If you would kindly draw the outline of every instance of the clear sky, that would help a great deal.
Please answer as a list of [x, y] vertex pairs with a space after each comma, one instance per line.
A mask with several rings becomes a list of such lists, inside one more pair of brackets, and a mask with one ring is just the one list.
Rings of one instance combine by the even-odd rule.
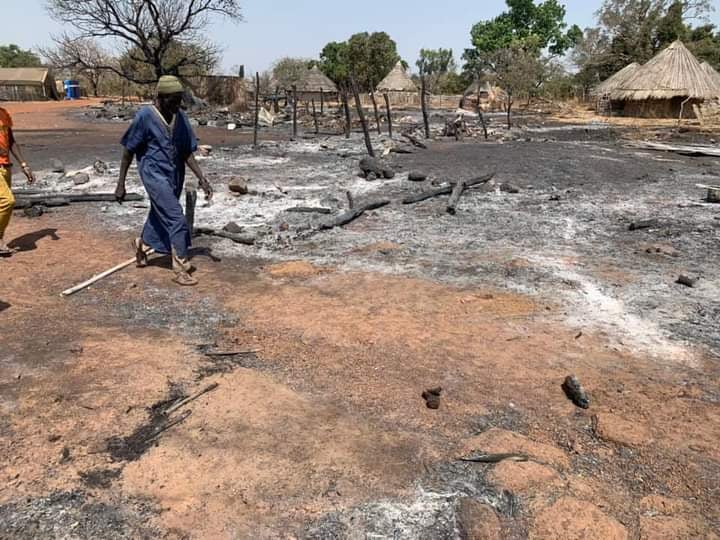
[[[491, 18], [505, 9], [505, 0], [368, 0], [358, 3], [363, 9], [356, 9], [352, 3], [327, 0], [300, 2], [296, 0], [241, 0], [245, 21], [236, 25], [216, 20], [209, 33], [210, 37], [224, 49], [222, 66], [225, 71], [236, 65], [245, 64], [247, 73], [267, 70], [275, 59], [285, 56], [316, 58], [325, 44], [331, 41], [343, 41], [356, 32], [386, 31], [397, 42], [400, 55], [413, 66], [420, 48], [452, 48], [458, 61], [463, 49], [469, 45], [469, 30], [475, 22]], [[3, 28], [0, 43], [15, 43], [26, 49], [50, 44], [50, 35], [67, 30], [56, 25], [46, 14], [43, 0], [1, 0]], [[568, 24], [577, 24], [583, 28], [594, 23], [594, 14], [602, 0], [565, 0]], [[720, 27], [720, 0], [712, 0], [717, 10], [711, 16], [711, 21]]]

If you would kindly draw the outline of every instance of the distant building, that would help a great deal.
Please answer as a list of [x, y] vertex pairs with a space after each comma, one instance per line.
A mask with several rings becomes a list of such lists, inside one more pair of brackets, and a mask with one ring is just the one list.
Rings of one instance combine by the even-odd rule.
[[413, 105], [419, 103], [419, 91], [418, 87], [403, 67], [402, 62], [398, 61], [394, 67], [382, 81], [378, 85], [376, 91], [380, 94], [387, 94], [390, 101], [393, 105]]
[[0, 68], [0, 100], [5, 101], [36, 101], [55, 100], [59, 99], [58, 93], [55, 84], [55, 80], [50, 70], [44, 67], [34, 68]]
[[320, 101], [321, 95], [327, 100], [333, 101], [337, 99], [338, 89], [334, 82], [319, 70], [317, 66], [313, 66], [313, 68], [306, 71], [306, 72], [296, 84], [296, 89], [298, 93], [298, 100], [308, 102], [311, 100]]
[[613, 103], [613, 108], [621, 108], [624, 115], [657, 118], [695, 118], [695, 106], [720, 97], [720, 88], [711, 75], [685, 46], [681, 41], [676, 41], [644, 65], [636, 69], [632, 75], [615, 89], [610, 90], [609, 96]]

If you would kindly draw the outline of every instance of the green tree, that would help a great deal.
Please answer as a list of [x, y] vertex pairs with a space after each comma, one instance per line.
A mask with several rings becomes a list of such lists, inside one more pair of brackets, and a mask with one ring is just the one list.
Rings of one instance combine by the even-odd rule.
[[678, 39], [685, 40], [688, 33], [689, 29], [684, 20], [684, 2], [680, 0], [675, 0], [668, 8], [666, 13], [659, 21], [656, 30], [655, 43], [657, 48], [661, 49], [665, 47]]
[[547, 0], [537, 5], [533, 0], [506, 0], [509, 9], [492, 20], [482, 21], [474, 25], [471, 30], [472, 49], [467, 49], [462, 57], [471, 65], [482, 61], [483, 56], [505, 49], [521, 47], [537, 54], [546, 49], [553, 56], [562, 55], [575, 44], [583, 33], [576, 25], [568, 29], [565, 22], [566, 8], [555, 0]]
[[386, 76], [400, 59], [397, 50], [397, 46], [387, 33], [383, 32], [370, 33], [364, 32], [352, 35], [347, 42], [332, 42], [326, 45], [320, 54], [320, 69], [329, 77], [338, 84], [346, 84], [350, 76], [354, 76], [360, 90], [367, 91], [373, 88]]
[[311, 69], [317, 62], [311, 59], [301, 58], [284, 57], [275, 62], [272, 69], [272, 84], [277, 86], [281, 89], [288, 90], [301, 79], [308, 69]]
[[338, 84], [343, 84], [348, 81], [350, 73], [350, 66], [348, 54], [349, 50], [349, 46], [347, 42], [329, 42], [323, 49], [320, 54], [320, 62], [319, 66], [322, 72], [332, 80]]
[[[448, 75], [455, 74], [457, 66], [456, 67], [452, 49], [420, 49], [419, 58], [416, 64], [421, 74], [425, 76], [427, 90], [432, 93], [445, 93], [448, 86], [452, 87], [457, 81]], [[440, 88], [442, 82], [443, 89]]]
[[29, 50], [24, 50], [14, 44], [8, 44], [10, 45], [0, 46], [0, 67], [6, 67], [10, 68], [15, 67], [38, 67], [42, 65], [40, 59], [36, 54]]

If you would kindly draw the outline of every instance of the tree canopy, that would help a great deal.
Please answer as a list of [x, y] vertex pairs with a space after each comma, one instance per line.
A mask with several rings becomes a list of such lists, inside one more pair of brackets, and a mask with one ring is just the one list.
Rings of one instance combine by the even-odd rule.
[[14, 44], [0, 46], [0, 67], [6, 67], [10, 68], [17, 67], [38, 67], [42, 65], [40, 59], [36, 54], [29, 50], [25, 50]]
[[374, 88], [391, 70], [400, 59], [397, 50], [397, 46], [387, 33], [383, 32], [370, 33], [365, 32], [352, 35], [347, 42], [332, 42], [327, 44], [320, 54], [320, 69], [337, 84], [347, 84], [349, 77], [354, 77], [361, 90], [368, 90]]
[[720, 67], [720, 34], [713, 25], [705, 24], [693, 28], [692, 23], [697, 20], [702, 21], [712, 8], [709, 0], [605, 0], [597, 13], [598, 25], [585, 31], [572, 53], [572, 58], [579, 70], [577, 81], [586, 86], [593, 86], [633, 62], [645, 63], [675, 40], [681, 39], [698, 58], [707, 61], [716, 68]]
[[317, 63], [313, 59], [285, 57], [278, 60], [273, 64], [272, 73], [272, 83], [281, 89], [288, 90], [301, 79], [305, 72]]
[[[62, 42], [77, 39], [107, 39], [122, 42], [125, 47], [124, 55], [135, 63], [150, 66], [150, 76], [139, 76], [134, 73], [124, 72], [111, 65], [105, 67], [137, 83], [152, 83], [163, 74], [180, 74], [208, 56], [217, 55], [220, 51], [203, 35], [212, 15], [222, 16], [231, 21], [242, 20], [239, 2], [235, 0], [124, 0], [46, 0], [48, 12], [57, 22], [75, 29], [74, 35], [64, 35], [57, 41]], [[184, 50], [202, 54], [176, 54], [181, 45]]]

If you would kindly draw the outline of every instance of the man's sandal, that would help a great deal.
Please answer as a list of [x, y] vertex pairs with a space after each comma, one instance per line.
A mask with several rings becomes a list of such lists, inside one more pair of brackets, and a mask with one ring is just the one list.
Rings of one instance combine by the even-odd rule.
[[198, 280], [196, 279], [186, 272], [176, 272], [175, 276], [172, 280], [179, 285], [184, 286], [193, 286], [198, 284]]
[[141, 238], [136, 238], [132, 241], [132, 245], [135, 251], [136, 261], [136, 266], [139, 268], [145, 268], [148, 264], [148, 255], [143, 242]]

